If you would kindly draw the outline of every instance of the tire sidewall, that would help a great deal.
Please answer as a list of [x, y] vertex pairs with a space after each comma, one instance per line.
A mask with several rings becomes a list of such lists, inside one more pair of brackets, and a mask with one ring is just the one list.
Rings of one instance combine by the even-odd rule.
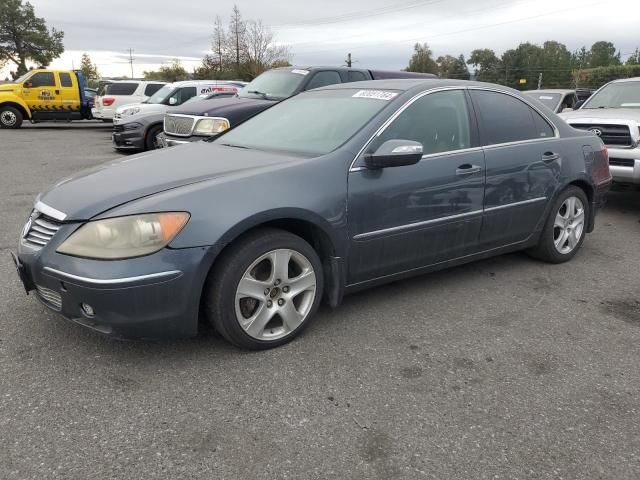
[[162, 124], [157, 124], [159, 125], [154, 125], [149, 128], [145, 137], [145, 150], [155, 150], [156, 148], [155, 142], [155, 138], [163, 129]]
[[[21, 112], [15, 108], [8, 106], [0, 107], [0, 128], [7, 129], [15, 129], [20, 128], [23, 121], [23, 116]], [[2, 115], [6, 112], [10, 112], [14, 114], [16, 118], [15, 123], [11, 125], [7, 125], [2, 122]]]
[[[207, 313], [215, 328], [228, 340], [239, 347], [254, 349], [266, 349], [276, 347], [289, 342], [305, 330], [314, 317], [322, 298], [324, 281], [322, 264], [315, 250], [303, 239], [284, 231], [271, 231], [269, 235], [255, 237], [252, 241], [243, 244], [226, 258], [221, 267], [212, 280], [213, 290], [207, 302]], [[295, 330], [285, 337], [271, 341], [259, 340], [252, 337], [243, 330], [236, 317], [235, 306], [235, 296], [238, 285], [247, 269], [256, 259], [268, 252], [277, 249], [287, 249], [294, 250], [305, 256], [313, 267], [316, 277], [316, 292], [313, 304], [306, 318]]]

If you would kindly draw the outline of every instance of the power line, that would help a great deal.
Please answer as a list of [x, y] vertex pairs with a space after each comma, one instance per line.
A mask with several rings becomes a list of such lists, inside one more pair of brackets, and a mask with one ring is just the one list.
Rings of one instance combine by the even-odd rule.
[[131, 70], [131, 76], [132, 80], [134, 78], [133, 65], [133, 60], [134, 60], [132, 55], [134, 50], [130, 48], [128, 49], [129, 55], [129, 62]]

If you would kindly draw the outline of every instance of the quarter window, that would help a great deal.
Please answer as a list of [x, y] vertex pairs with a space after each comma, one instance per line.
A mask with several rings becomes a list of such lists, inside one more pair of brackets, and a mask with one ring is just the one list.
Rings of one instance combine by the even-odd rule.
[[322, 71], [316, 73], [307, 86], [305, 90], [309, 90], [329, 85], [337, 84], [341, 83], [341, 77], [337, 72], [333, 71]]
[[55, 87], [56, 85], [55, 80], [53, 72], [38, 72], [32, 76], [29, 80], [32, 87], [50, 87], [48, 86]]
[[431, 154], [459, 150], [471, 147], [471, 132], [469, 116], [464, 91], [460, 90], [450, 90], [425, 95], [414, 102], [391, 123], [374, 142], [370, 150], [374, 151], [384, 142], [390, 140], [410, 140], [422, 143], [424, 154]]
[[554, 136], [554, 131], [547, 121], [537, 112], [522, 101], [510, 95], [497, 92], [478, 90], [471, 90], [471, 95], [478, 109], [480, 131], [484, 145], [489, 145], [544, 138], [550, 138]]
[[72, 82], [70, 74], [68, 73], [61, 72], [60, 74], [59, 72], [59, 78], [61, 86], [62, 87], [72, 87]]
[[156, 93], [158, 90], [164, 86], [164, 84], [158, 84], [152, 83], [154, 84], [148, 84], [145, 88], [144, 95], [149, 97]]

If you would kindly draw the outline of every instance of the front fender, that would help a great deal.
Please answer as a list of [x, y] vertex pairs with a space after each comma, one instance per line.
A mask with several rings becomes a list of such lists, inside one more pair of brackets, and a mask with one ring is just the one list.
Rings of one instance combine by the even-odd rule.
[[19, 107], [26, 113], [26, 117], [30, 119], [31, 117], [31, 112], [29, 108], [22, 98], [14, 93], [13, 91], [5, 92], [0, 90], [0, 106], [7, 104], [12, 104]]

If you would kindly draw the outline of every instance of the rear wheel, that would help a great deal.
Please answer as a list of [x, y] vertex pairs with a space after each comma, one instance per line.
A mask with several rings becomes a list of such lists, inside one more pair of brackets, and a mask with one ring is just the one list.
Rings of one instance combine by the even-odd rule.
[[251, 349], [264, 349], [279, 346], [291, 340], [302, 332], [308, 325], [319, 305], [323, 291], [323, 274], [320, 260], [314, 249], [304, 239], [285, 231], [274, 229], [261, 229], [242, 239], [228, 251], [213, 270], [207, 283], [205, 302], [206, 315], [219, 333], [235, 346]]
[[23, 114], [17, 109], [13, 107], [9, 106], [2, 106], [0, 109], [0, 128], [11, 129], [15, 129], [20, 128], [23, 122]]
[[581, 247], [586, 235], [586, 222], [589, 217], [589, 206], [588, 199], [584, 191], [578, 187], [572, 186], [563, 191], [555, 202], [547, 220], [538, 245], [528, 252], [534, 257], [552, 263], [561, 263], [570, 260]]
[[159, 134], [163, 131], [163, 124], [157, 124], [159, 125], [154, 125], [149, 128], [146, 135], [145, 140], [145, 150], [153, 150], [158, 148], [158, 142], [157, 138]]

